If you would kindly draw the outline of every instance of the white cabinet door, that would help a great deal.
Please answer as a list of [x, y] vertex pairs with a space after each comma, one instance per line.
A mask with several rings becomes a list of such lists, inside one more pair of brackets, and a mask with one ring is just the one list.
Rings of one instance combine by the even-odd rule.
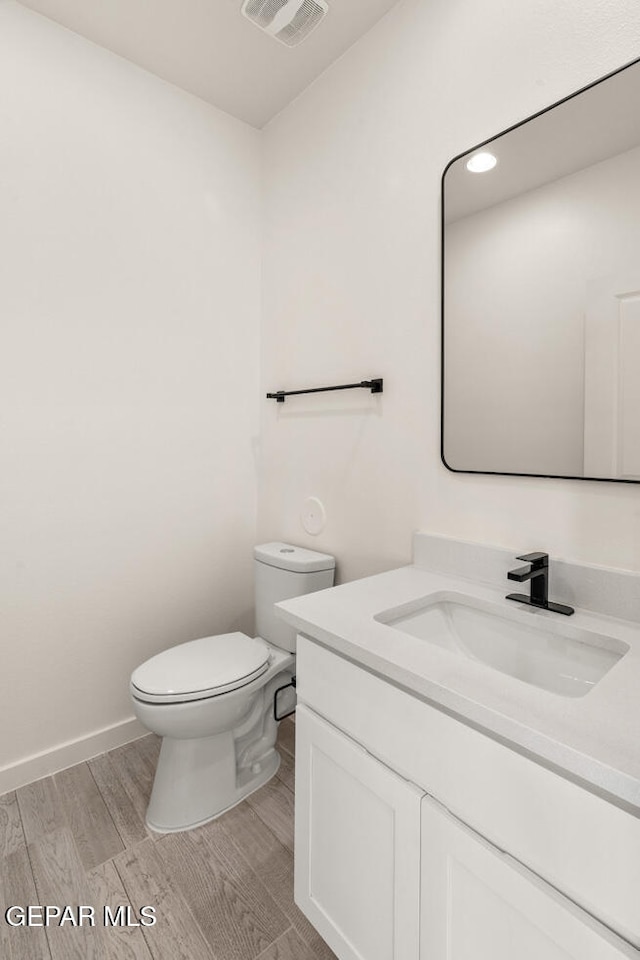
[[640, 953], [514, 860], [501, 852], [449, 814], [430, 797], [423, 799], [422, 831], [421, 960], [605, 960], [640, 959]]
[[399, 777], [354, 742], [302, 705], [296, 712], [296, 787], [295, 898], [298, 905], [341, 960], [419, 960], [420, 815], [423, 791]]

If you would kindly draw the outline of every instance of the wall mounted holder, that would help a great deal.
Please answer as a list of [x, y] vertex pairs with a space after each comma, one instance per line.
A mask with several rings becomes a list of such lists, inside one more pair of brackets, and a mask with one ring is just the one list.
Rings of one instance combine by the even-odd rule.
[[267, 399], [274, 399], [280, 403], [284, 402], [285, 397], [296, 395], [359, 388], [369, 388], [372, 394], [383, 393], [383, 378], [375, 378], [377, 379], [366, 380], [356, 383], [298, 390], [288, 391], [278, 391], [274, 393], [266, 393]]

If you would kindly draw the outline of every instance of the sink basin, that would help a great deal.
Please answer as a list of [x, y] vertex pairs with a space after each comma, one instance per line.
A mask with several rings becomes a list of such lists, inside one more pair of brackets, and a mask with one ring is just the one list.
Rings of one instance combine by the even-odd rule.
[[451, 592], [440, 592], [405, 605], [381, 612], [374, 618], [379, 622], [471, 660], [478, 661], [509, 676], [566, 697], [580, 697], [588, 693], [628, 651], [628, 645], [613, 637], [574, 627], [548, 612], [527, 607], [509, 607]]

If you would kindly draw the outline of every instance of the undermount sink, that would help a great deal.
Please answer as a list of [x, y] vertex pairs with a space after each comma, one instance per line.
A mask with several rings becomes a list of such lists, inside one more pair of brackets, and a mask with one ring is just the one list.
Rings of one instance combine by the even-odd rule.
[[566, 697], [580, 697], [588, 693], [630, 648], [618, 639], [572, 626], [546, 612], [530, 608], [504, 608], [499, 604], [451, 592], [439, 592], [417, 601], [381, 612], [374, 619], [395, 629], [472, 660], [479, 662], [525, 682]]

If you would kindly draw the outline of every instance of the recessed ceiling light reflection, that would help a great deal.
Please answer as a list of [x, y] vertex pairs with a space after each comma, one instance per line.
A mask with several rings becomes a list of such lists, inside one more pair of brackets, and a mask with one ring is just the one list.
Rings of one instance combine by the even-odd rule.
[[486, 172], [494, 168], [497, 163], [497, 158], [492, 154], [488, 152], [480, 152], [475, 154], [467, 161], [466, 166], [467, 170], [474, 173], [481, 173]]

